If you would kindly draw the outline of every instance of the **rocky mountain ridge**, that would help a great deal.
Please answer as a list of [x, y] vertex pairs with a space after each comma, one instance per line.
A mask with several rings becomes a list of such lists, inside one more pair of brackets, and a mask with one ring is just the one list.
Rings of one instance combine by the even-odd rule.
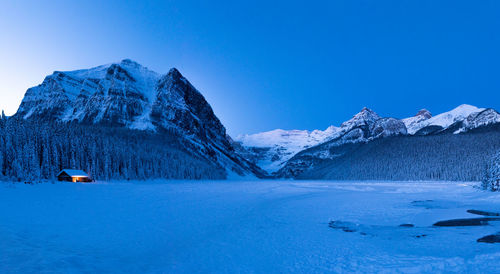
[[[415, 116], [403, 119], [389, 118], [383, 118], [370, 109], [365, 107], [351, 119], [343, 123], [338, 127], [331, 126], [328, 131], [324, 131], [321, 138], [311, 138], [313, 132], [295, 130], [291, 131], [280, 130], [281, 139], [270, 138], [265, 142], [254, 141], [264, 139], [276, 131], [237, 136], [236, 140], [253, 153], [247, 156], [269, 172], [275, 172], [282, 168], [290, 169], [291, 166], [297, 166], [308, 167], [303, 158], [298, 163], [291, 160], [294, 156], [300, 154], [308, 157], [320, 159], [329, 159], [337, 157], [343, 153], [340, 149], [337, 153], [332, 153], [332, 148], [342, 146], [346, 144], [366, 143], [379, 138], [384, 138], [392, 136], [405, 136], [437, 134], [447, 132], [457, 134], [467, 132], [476, 128], [487, 126], [493, 124], [500, 123], [500, 114], [492, 109], [479, 108], [469, 105], [461, 105], [452, 110], [432, 117], [431, 113], [423, 108]], [[280, 171], [280, 176], [293, 177], [293, 172], [289, 173]], [[288, 138], [295, 132], [302, 132], [299, 138]], [[309, 151], [309, 148], [321, 145], [323, 149]]]

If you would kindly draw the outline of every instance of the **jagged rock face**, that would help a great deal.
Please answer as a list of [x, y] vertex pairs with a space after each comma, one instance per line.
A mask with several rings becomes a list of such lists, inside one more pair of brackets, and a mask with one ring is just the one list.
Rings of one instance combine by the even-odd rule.
[[176, 69], [171, 69], [168, 74], [161, 78], [158, 84], [156, 100], [152, 107], [152, 121], [160, 126], [167, 128], [174, 124], [185, 132], [207, 140], [219, 139], [226, 147], [231, 147], [226, 138], [226, 129], [215, 115], [212, 109], [205, 99]]
[[133, 127], [140, 117], [145, 114], [152, 101], [147, 95], [152, 93], [158, 79], [159, 75], [130, 60], [125, 60], [120, 63], [102, 66], [87, 70], [64, 72], [55, 72], [51, 75], [46, 77], [42, 84], [28, 90], [16, 114], [25, 118], [58, 120], [65, 121], [76, 121], [86, 123], [116, 124]]
[[377, 120], [370, 129], [371, 137], [374, 138], [385, 137], [397, 135], [405, 135], [407, 134], [407, 130], [405, 124], [400, 120], [399, 120], [392, 118], [384, 118]]
[[127, 59], [118, 63], [96, 67], [91, 69], [65, 72], [58, 72], [46, 77], [41, 85], [29, 89], [15, 115], [27, 119], [38, 119], [54, 121], [74, 122], [115, 126], [124, 126], [132, 129], [161, 131], [165, 130], [177, 132], [184, 140], [187, 149], [194, 154], [214, 162], [221, 167], [241, 175], [246, 174], [250, 171], [259, 176], [265, 176], [264, 172], [244, 159], [235, 152], [225, 128], [215, 114], [206, 100], [177, 69], [173, 68], [165, 75], [160, 75], [133, 61]]
[[382, 118], [373, 111], [367, 108], [364, 108], [351, 119], [343, 123], [342, 124], [338, 132], [336, 137], [331, 139], [331, 146], [336, 146], [348, 143], [366, 142], [375, 139], [375, 138], [406, 134], [406, 127], [402, 121], [392, 118]]
[[17, 114], [27, 118], [33, 116], [37, 116], [43, 118], [60, 117], [65, 110], [67, 105], [72, 103], [66, 94], [62, 86], [60, 85], [58, 80], [62, 78], [67, 78], [68, 82], [73, 80], [73, 79], [54, 73], [54, 75], [47, 77], [41, 85], [33, 88], [28, 89], [18, 110]]
[[490, 125], [496, 123], [500, 123], [500, 114], [496, 111], [492, 109], [486, 109], [486, 110], [469, 115], [463, 122], [463, 123], [462, 127], [458, 130], [455, 132], [458, 133], [465, 132], [472, 129], [477, 128], [484, 126]]
[[359, 113], [355, 115], [349, 120], [341, 124], [341, 128], [345, 129], [347, 131], [357, 127], [368, 127], [372, 125], [378, 120], [382, 118], [370, 109], [365, 107]]
[[416, 117], [421, 117], [424, 121], [424, 119], [428, 119], [432, 117], [432, 115], [427, 109], [423, 109], [419, 111], [415, 116]]
[[92, 83], [97, 82], [98, 86], [98, 91], [89, 96], [82, 93], [76, 100], [76, 106], [63, 120], [77, 120], [81, 122], [129, 125], [144, 112], [149, 102], [137, 87], [132, 84], [136, 81], [124, 70], [120, 66], [112, 65], [108, 70], [105, 79], [98, 81], [87, 80], [83, 82]]
[[408, 133], [412, 134], [418, 131], [420, 123], [431, 118], [432, 117], [431, 113], [427, 110], [425, 109], [421, 109], [415, 116], [408, 118], [407, 118], [400, 120], [404, 123]]

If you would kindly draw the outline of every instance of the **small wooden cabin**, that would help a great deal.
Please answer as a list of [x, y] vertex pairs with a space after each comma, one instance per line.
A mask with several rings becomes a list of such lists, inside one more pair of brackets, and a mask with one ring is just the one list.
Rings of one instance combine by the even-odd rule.
[[93, 181], [86, 172], [85, 172], [81, 170], [68, 169], [64, 169], [57, 175], [58, 181], [79, 182], [91, 182]]

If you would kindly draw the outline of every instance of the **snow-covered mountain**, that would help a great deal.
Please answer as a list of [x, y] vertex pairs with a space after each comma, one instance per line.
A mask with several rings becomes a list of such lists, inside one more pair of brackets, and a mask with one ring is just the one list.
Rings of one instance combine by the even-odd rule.
[[[429, 111], [424, 109], [419, 111], [415, 116], [403, 119], [389, 118], [383, 118], [369, 108], [364, 108], [349, 120], [343, 123], [339, 127], [331, 126], [325, 131], [316, 130], [312, 131], [291, 130], [287, 131], [277, 130], [249, 135], [241, 135], [236, 138], [249, 152], [247, 157], [251, 159], [264, 169], [270, 172], [275, 172], [278, 168], [294, 166], [308, 167], [308, 163], [304, 162], [304, 157], [300, 158], [300, 163], [293, 163], [293, 157], [299, 153], [312, 159], [329, 159], [337, 157], [345, 152], [340, 149], [332, 149], [347, 144], [365, 143], [380, 138], [401, 135], [427, 135], [448, 132], [456, 134], [465, 132], [480, 127], [500, 123], [500, 114], [492, 109], [479, 108], [469, 105], [461, 105], [451, 111], [440, 114], [433, 117]], [[308, 149], [321, 144], [322, 149]]]
[[269, 172], [274, 172], [281, 168], [283, 163], [290, 159], [295, 154], [305, 149], [324, 142], [335, 135], [339, 128], [331, 126], [324, 130], [316, 130], [312, 131], [302, 130], [285, 130], [279, 129], [271, 131], [248, 135], [240, 135], [235, 138], [235, 141], [239, 142], [248, 149], [247, 157], [254, 160], [260, 167]]
[[[418, 112], [421, 114], [411, 118], [403, 119], [403, 120], [407, 126], [408, 133], [412, 135], [416, 134], [421, 135], [426, 135], [430, 133], [433, 133], [448, 129], [452, 125], [457, 123], [462, 122], [467, 119], [470, 115], [482, 112], [484, 109], [469, 105], [463, 104], [450, 111], [437, 115], [433, 117], [430, 117], [430, 113]], [[414, 118], [421, 117], [423, 116], [428, 119], [423, 119], [416, 123], [408, 123]]]
[[495, 110], [490, 108], [486, 109], [481, 109], [481, 111], [475, 112], [467, 116], [464, 120], [460, 121], [460, 127], [454, 131], [455, 134], [468, 131], [477, 128], [493, 124], [500, 123], [500, 114]]
[[291, 158], [299, 152], [306, 149], [329, 141], [335, 145], [340, 145], [346, 143], [366, 142], [376, 138], [402, 134], [406, 134], [406, 129], [403, 123], [397, 119], [389, 118], [382, 118], [368, 108], [363, 108], [358, 114], [354, 115], [352, 119], [342, 123], [340, 127], [330, 126], [325, 131], [317, 130], [312, 131], [302, 130], [276, 130], [249, 135], [240, 135], [235, 140], [241, 143], [250, 152], [248, 158], [252, 159], [262, 168], [269, 172], [273, 172], [279, 169]]
[[407, 129], [407, 133], [410, 134], [414, 134], [419, 128], [422, 122], [431, 118], [432, 117], [431, 113], [427, 110], [425, 109], [421, 109], [415, 116], [403, 119], [402, 120], [402, 121], [405, 125]]
[[443, 134], [454, 134], [465, 133], [471, 130], [500, 123], [500, 115], [497, 111], [490, 109], [479, 108], [469, 105], [461, 105], [450, 111], [432, 117], [430, 113], [426, 110], [421, 110], [413, 117], [407, 118], [400, 120], [392, 118], [381, 118], [372, 111], [368, 109], [364, 109], [350, 120], [342, 124], [337, 134], [338, 136], [314, 147], [299, 152], [284, 164], [283, 168], [278, 171], [277, 175], [283, 177], [296, 177], [306, 171], [314, 170], [318, 164], [324, 166], [323, 160], [332, 160], [353, 152], [357, 149], [348, 145], [352, 144], [367, 143], [373, 140], [386, 137], [399, 135], [403, 136], [408, 135], [416, 135], [421, 136]]
[[173, 68], [166, 74], [162, 75], [128, 59], [119, 62], [82, 70], [62, 72], [58, 71], [46, 77], [41, 85], [28, 89], [15, 116], [30, 120], [35, 119], [49, 121], [74, 122], [88, 124], [117, 126], [140, 130], [150, 130], [160, 133], [164, 131], [175, 132], [183, 139], [187, 149], [196, 155], [205, 158], [232, 173], [243, 175], [253, 174], [263, 176], [263, 171], [236, 153], [225, 128], [201, 93], [188, 82], [177, 69]]
[[355, 115], [349, 120], [341, 124], [341, 129], [335, 138], [336, 143], [341, 144], [351, 142], [351, 143], [368, 141], [376, 138], [404, 134], [406, 134], [406, 129], [403, 122], [393, 118], [383, 118], [370, 109], [364, 107], [359, 113]]
[[24, 118], [42, 118], [55, 119], [63, 121], [76, 121], [90, 123], [105, 123], [125, 125], [132, 128], [155, 128], [149, 118], [152, 108], [157, 96], [157, 84], [161, 78], [171, 78], [171, 73], [162, 76], [130, 60], [124, 60], [119, 63], [105, 65], [89, 69], [65, 72], [57, 71], [46, 77], [41, 85], [28, 89], [16, 115], [20, 115]]

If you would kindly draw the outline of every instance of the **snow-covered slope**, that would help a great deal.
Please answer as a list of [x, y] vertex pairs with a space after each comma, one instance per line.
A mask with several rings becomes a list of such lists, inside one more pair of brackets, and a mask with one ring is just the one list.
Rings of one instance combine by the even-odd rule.
[[478, 112], [475, 112], [467, 116], [467, 118], [463, 120], [460, 128], [453, 133], [459, 133], [463, 132], [480, 127], [497, 123], [500, 123], [500, 114], [496, 111], [492, 109], [488, 108]]
[[253, 157], [257, 164], [266, 171], [273, 172], [282, 167], [280, 166], [298, 152], [324, 142], [335, 135], [339, 128], [331, 126], [324, 130], [315, 130], [311, 131], [303, 130], [285, 130], [279, 129], [271, 131], [254, 134], [239, 135], [235, 139], [235, 141], [239, 142], [250, 150], [249, 157]]
[[450, 111], [429, 118], [413, 124], [408, 127], [408, 133], [413, 135], [418, 133], [418, 131], [426, 127], [433, 126], [437, 129], [446, 129], [455, 123], [463, 121], [472, 114], [482, 112], [484, 109], [469, 105], [463, 104]]
[[173, 68], [166, 74], [161, 75], [129, 59], [120, 62], [83, 70], [64, 72], [57, 71], [46, 77], [41, 85], [28, 89], [15, 116], [24, 119], [35, 119], [45, 121], [75, 122], [89, 124], [118, 126], [141, 130], [152, 130], [160, 133], [166, 130], [176, 132], [185, 142], [186, 148], [196, 155], [206, 158], [231, 172], [246, 176], [250, 171], [259, 176], [263, 175], [261, 170], [235, 153], [230, 139], [226, 134], [226, 130], [201, 93], [188, 82], [177, 69]]
[[431, 114], [428, 110], [424, 109], [421, 109], [415, 116], [403, 119], [402, 120], [405, 125], [407, 129], [408, 134], [413, 134], [420, 128], [420, 124], [424, 121], [429, 119], [433, 116]]
[[405, 124], [410, 135], [425, 135], [442, 132], [448, 130], [456, 134], [465, 132], [480, 127], [500, 122], [500, 114], [496, 111], [492, 109], [479, 108], [471, 105], [463, 104], [450, 111], [431, 117], [431, 113], [424, 109], [420, 111], [416, 116], [408, 118], [402, 120]]

